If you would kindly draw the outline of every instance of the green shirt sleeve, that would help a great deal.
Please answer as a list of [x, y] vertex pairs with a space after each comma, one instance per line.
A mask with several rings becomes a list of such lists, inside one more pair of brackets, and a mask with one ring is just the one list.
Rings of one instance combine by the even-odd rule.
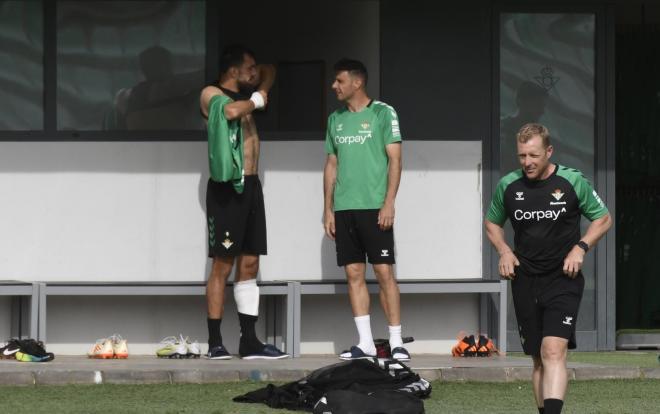
[[582, 174], [579, 174], [573, 185], [577, 195], [581, 212], [585, 217], [591, 221], [593, 221], [608, 214], [608, 210], [607, 208], [590, 183]]
[[325, 144], [325, 150], [326, 154], [336, 154], [336, 149], [333, 138], [334, 124], [334, 114], [331, 114], [328, 118], [326, 133]]
[[399, 119], [397, 114], [393, 107], [388, 105], [383, 105], [386, 107], [379, 113], [381, 133], [383, 137], [383, 141], [385, 145], [402, 141], [400, 130]]
[[208, 132], [208, 153], [210, 174], [212, 179], [217, 182], [232, 182], [236, 191], [241, 194], [243, 188], [243, 152], [242, 137], [239, 120], [227, 120], [224, 113], [224, 106], [231, 102], [230, 98], [224, 95], [217, 95], [212, 97], [209, 103], [207, 128]]
[[498, 185], [494, 194], [488, 211], [486, 215], [487, 220], [491, 222], [500, 226], [503, 226], [506, 221], [507, 217], [506, 212], [504, 205], [504, 193], [506, 188], [508, 184], [503, 179], [499, 181]]

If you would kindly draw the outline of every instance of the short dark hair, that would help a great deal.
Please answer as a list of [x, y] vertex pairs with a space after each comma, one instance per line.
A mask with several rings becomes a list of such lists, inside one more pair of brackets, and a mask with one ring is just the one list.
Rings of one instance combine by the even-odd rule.
[[368, 79], [368, 74], [367, 70], [365, 66], [362, 62], [352, 59], [344, 58], [335, 63], [334, 68], [335, 72], [348, 71], [351, 75], [355, 76], [359, 76], [363, 78], [364, 83], [366, 86]]
[[233, 44], [225, 47], [222, 52], [220, 57], [219, 66], [219, 70], [221, 74], [226, 73], [230, 68], [240, 66], [243, 62], [246, 54], [250, 56], [256, 60], [255, 55], [252, 51], [243, 45], [239, 44]]

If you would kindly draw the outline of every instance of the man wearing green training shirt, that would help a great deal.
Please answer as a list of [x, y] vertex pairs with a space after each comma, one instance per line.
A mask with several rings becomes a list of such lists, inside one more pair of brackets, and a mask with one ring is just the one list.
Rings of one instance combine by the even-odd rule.
[[392, 107], [382, 102], [371, 100], [366, 91], [368, 77], [366, 67], [357, 60], [343, 59], [335, 64], [335, 79], [332, 86], [338, 98], [345, 106], [332, 113], [328, 119], [325, 147], [327, 158], [324, 173], [324, 225], [327, 236], [336, 242], [337, 260], [338, 266], [344, 266], [348, 283], [349, 297], [360, 342], [340, 355], [340, 359], [356, 359], [373, 357], [377, 354], [371, 330], [369, 310], [370, 300], [365, 278], [366, 263], [365, 256], [372, 265], [380, 286], [380, 301], [389, 324], [390, 342], [393, 358], [406, 361], [410, 359], [408, 351], [403, 347], [400, 318], [400, 297], [398, 285], [393, 272], [394, 256], [393, 227], [395, 212], [395, 199], [401, 177], [401, 136], [397, 114]]
[[[561, 412], [568, 381], [566, 364], [567, 350], [576, 348], [576, 325], [579, 306], [583, 294], [584, 280], [581, 270], [585, 255], [610, 228], [612, 222], [608, 210], [587, 179], [579, 171], [549, 162], [553, 152], [548, 129], [540, 124], [530, 123], [523, 126], [517, 134], [517, 155], [522, 168], [505, 175], [498, 184], [485, 220], [487, 235], [499, 254], [499, 272], [502, 278], [510, 279], [515, 311], [524, 352], [532, 357], [534, 365], [532, 375], [533, 389], [539, 413], [556, 414]], [[514, 250], [505, 242], [503, 226], [508, 218], [511, 222], [514, 232]], [[582, 215], [592, 222], [584, 235], [580, 235], [580, 221]]]
[[200, 101], [202, 115], [207, 119], [209, 165], [211, 177], [208, 182], [206, 200], [209, 257], [213, 259], [212, 269], [207, 282], [207, 296], [209, 344], [208, 358], [216, 360], [232, 359], [231, 355], [223, 344], [220, 327], [224, 309], [224, 290], [227, 280], [235, 264], [234, 295], [237, 307], [240, 327], [239, 356], [244, 359], [277, 359], [289, 357], [271, 344], [263, 344], [257, 337], [255, 330], [259, 307], [259, 289], [256, 280], [259, 264], [259, 255], [267, 254], [265, 212], [262, 188], [258, 175], [259, 140], [252, 112], [264, 107], [275, 76], [275, 68], [271, 65], [257, 65], [253, 52], [241, 45], [226, 46], [221, 55], [219, 84], [205, 87], [202, 91]]

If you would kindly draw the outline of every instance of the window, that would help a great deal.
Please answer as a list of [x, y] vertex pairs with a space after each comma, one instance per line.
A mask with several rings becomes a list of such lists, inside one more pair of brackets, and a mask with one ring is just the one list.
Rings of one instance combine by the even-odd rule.
[[199, 113], [199, 93], [205, 82], [205, 3], [201, 1], [169, 2], [99, 1], [62, 1], [57, 3], [57, 129], [83, 131], [115, 130], [199, 130], [205, 127]]
[[44, 31], [43, 16], [43, 7], [41, 2], [5, 1], [0, 3], [0, 57], [0, 123], [0, 130], [26, 131], [43, 129], [44, 121], [44, 114], [43, 95], [44, 91], [43, 62], [43, 35]]

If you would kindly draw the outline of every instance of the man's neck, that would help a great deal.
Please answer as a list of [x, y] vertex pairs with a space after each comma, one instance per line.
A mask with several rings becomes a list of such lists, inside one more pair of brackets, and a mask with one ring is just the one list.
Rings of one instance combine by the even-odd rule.
[[347, 108], [352, 112], [359, 112], [365, 108], [369, 104], [371, 100], [366, 94], [362, 94], [358, 95], [357, 94], [346, 102]]
[[546, 168], [544, 172], [540, 175], [540, 180], [544, 180], [550, 177], [553, 173], [555, 169], [555, 164], [551, 163], [546, 167]]

